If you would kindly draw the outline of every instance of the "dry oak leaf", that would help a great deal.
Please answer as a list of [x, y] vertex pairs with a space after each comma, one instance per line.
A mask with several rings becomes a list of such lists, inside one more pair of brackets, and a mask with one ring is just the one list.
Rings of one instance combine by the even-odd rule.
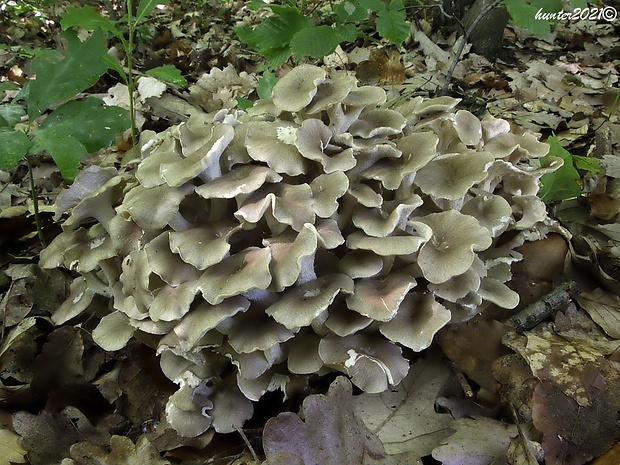
[[590, 316], [607, 334], [615, 339], [620, 339], [620, 296], [615, 295], [600, 288], [598, 288], [590, 292], [580, 294], [577, 300], [581, 306]]
[[166, 465], [170, 465], [169, 461], [162, 458], [159, 452], [151, 442], [145, 437], [140, 438], [135, 445], [129, 438], [115, 435], [111, 437], [109, 447], [96, 445], [85, 442], [74, 444], [71, 448], [71, 461], [65, 460], [62, 465]]
[[589, 406], [591, 401], [591, 392], [594, 387], [604, 386], [606, 380], [601, 373], [607, 371], [609, 362], [603, 357], [611, 352], [604, 348], [605, 344], [600, 344], [585, 338], [573, 340], [547, 331], [538, 334], [528, 333], [525, 337], [514, 333], [508, 333], [503, 339], [503, 343], [514, 350], [526, 360], [533, 374], [541, 381], [546, 381], [559, 388], [567, 395], [573, 398], [580, 406], [585, 407]]
[[450, 369], [439, 357], [431, 356], [414, 363], [405, 379], [398, 386], [379, 394], [363, 394], [355, 398], [355, 411], [367, 426], [369, 430], [380, 438], [388, 454], [411, 453], [420, 457], [428, 455], [451, 432], [450, 427], [452, 415], [435, 413], [435, 402], [439, 391], [444, 385], [450, 375]]
[[19, 436], [14, 432], [7, 429], [0, 429], [0, 465], [8, 465], [12, 463], [26, 463], [25, 455], [27, 454], [27, 450], [22, 447], [19, 443]]
[[583, 407], [550, 383], [542, 382], [534, 389], [532, 414], [534, 425], [543, 435], [542, 444], [545, 454], [545, 465], [581, 465], [607, 451], [620, 437], [620, 426], [617, 419], [620, 408], [620, 379], [616, 379], [609, 381], [604, 390], [592, 389], [591, 406]]
[[92, 426], [88, 419], [77, 408], [70, 406], [58, 413], [52, 413], [45, 410], [36, 415], [25, 412], [18, 412], [13, 415], [13, 427], [16, 433], [21, 436], [21, 444], [28, 452], [28, 457], [30, 465], [59, 465], [63, 459], [69, 456], [70, 446], [77, 442], [85, 439], [95, 443], [107, 442], [106, 433]]
[[444, 465], [486, 465], [506, 463], [505, 457], [512, 438], [518, 435], [517, 427], [489, 418], [481, 417], [476, 419], [464, 418], [454, 420], [451, 425], [455, 432], [443, 441], [441, 445], [433, 450], [432, 456]]
[[263, 443], [268, 465], [377, 465], [416, 464], [415, 460], [401, 461], [397, 458], [386, 455], [380, 440], [366, 428], [363, 422], [357, 418], [353, 411], [352, 385], [347, 378], [340, 376], [331, 385], [327, 395], [311, 395], [304, 400], [302, 408], [303, 420], [294, 413], [286, 412], [268, 420], [264, 428]]

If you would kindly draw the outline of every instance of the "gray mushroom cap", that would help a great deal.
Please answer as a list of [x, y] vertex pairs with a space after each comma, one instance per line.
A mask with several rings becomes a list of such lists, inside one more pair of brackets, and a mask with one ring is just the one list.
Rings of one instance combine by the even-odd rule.
[[472, 265], [475, 255], [475, 250], [484, 250], [491, 245], [492, 239], [487, 229], [481, 226], [475, 218], [453, 210], [431, 214], [417, 220], [431, 228], [433, 237], [421, 247], [418, 258], [418, 263], [426, 279], [433, 283], [442, 283], [455, 276], [461, 275]]
[[306, 64], [296, 67], [290, 71], [275, 84], [273, 91], [272, 100], [275, 105], [282, 110], [292, 112], [296, 112], [305, 108], [313, 99], [317, 93], [319, 84], [325, 81], [327, 75], [324, 70], [316, 66]]

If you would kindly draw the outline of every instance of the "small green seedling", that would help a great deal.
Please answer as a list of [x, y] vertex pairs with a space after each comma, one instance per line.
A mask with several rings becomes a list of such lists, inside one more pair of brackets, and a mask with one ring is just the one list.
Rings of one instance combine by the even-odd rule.
[[[95, 84], [108, 68], [103, 58], [107, 53], [103, 33], [97, 32], [82, 42], [72, 30], [61, 34], [66, 43], [65, 54], [39, 54], [32, 62], [31, 69], [36, 75], [10, 103], [0, 105], [0, 169], [11, 169], [24, 159], [31, 169], [31, 158], [44, 154], [50, 155], [57, 165], [64, 179], [70, 182], [76, 176], [82, 157], [114, 142], [117, 133], [128, 128], [129, 122], [124, 109], [112, 106], [106, 106], [102, 100], [92, 97], [81, 101], [71, 100], [79, 93]], [[41, 242], [45, 243], [39, 220], [37, 199], [32, 173], [30, 180], [36, 222]], [[27, 102], [26, 108], [20, 103], [23, 99]]]
[[[316, 7], [316, 1], [312, 6], [313, 10], [307, 11], [308, 1], [282, 0], [281, 4], [267, 3], [261, 0], [252, 0], [247, 4], [251, 9], [270, 8], [272, 15], [256, 26], [239, 26], [234, 29], [240, 40], [262, 55], [267, 59], [269, 67], [273, 69], [283, 64], [292, 57], [296, 60], [306, 57], [318, 59], [330, 54], [342, 43], [351, 43], [359, 37], [369, 37], [368, 33], [374, 30], [383, 38], [400, 47], [409, 34], [410, 27], [407, 21], [405, 7], [402, 0], [392, 0], [388, 2], [381, 0], [343, 0], [339, 2], [329, 2], [328, 11]], [[323, 4], [328, 2], [319, 2], [319, 6]]]
[[135, 16], [132, 0], [126, 0], [127, 15], [116, 22], [102, 16], [92, 6], [84, 6], [80, 8], [69, 7], [61, 20], [61, 26], [64, 30], [77, 26], [89, 30], [100, 30], [115, 37], [121, 42], [126, 54], [126, 70], [116, 57], [107, 54], [103, 57], [106, 64], [109, 68], [117, 72], [127, 86], [130, 97], [129, 101], [131, 124], [131, 133], [133, 145], [136, 145], [137, 139], [135, 124], [134, 102], [133, 97], [138, 79], [144, 75], [152, 76], [162, 81], [183, 87], [186, 85], [186, 81], [177, 68], [171, 65], [166, 65], [150, 69], [136, 76], [134, 74], [133, 54], [137, 29], [153, 11], [158, 4], [166, 4], [166, 0], [140, 0]]
[[580, 196], [582, 192], [582, 187], [579, 181], [580, 175], [578, 169], [596, 174], [601, 170], [598, 160], [593, 158], [573, 155], [561, 146], [557, 136], [554, 135], [546, 140], [550, 145], [549, 153], [540, 160], [543, 167], [548, 157], [560, 157], [564, 162], [562, 166], [554, 172], [543, 175], [540, 180], [541, 186], [538, 196], [545, 202], [550, 203], [575, 198]]

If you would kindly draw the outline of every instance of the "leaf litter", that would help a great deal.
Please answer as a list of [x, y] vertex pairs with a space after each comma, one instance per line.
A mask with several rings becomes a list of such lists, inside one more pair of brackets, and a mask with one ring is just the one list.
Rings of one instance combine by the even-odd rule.
[[[599, 158], [604, 171], [588, 178], [583, 168], [575, 167], [584, 197], [556, 205], [557, 216], [572, 234], [571, 255], [580, 264], [559, 279], [585, 282], [585, 292], [570, 292], [569, 302], [532, 329], [515, 333], [502, 317], [483, 316], [465, 324], [448, 325], [437, 337], [444, 359], [429, 353], [411, 364], [411, 373], [392, 392], [356, 395], [345, 378], [337, 378], [325, 393], [308, 394], [298, 414], [286, 411], [285, 405], [271, 406], [271, 419], [260, 422], [247, 443], [261, 451], [260, 436], [267, 463], [427, 463], [429, 456], [447, 465], [499, 463], [516, 464], [581, 465], [598, 456], [597, 465], [615, 464], [620, 435], [616, 414], [620, 409], [618, 365], [620, 361], [620, 305], [617, 288], [620, 234], [617, 227], [620, 129], [618, 122], [617, 66], [600, 58], [613, 55], [616, 39], [612, 24], [584, 22], [557, 26], [555, 43], [536, 41], [526, 32], [508, 29], [506, 38], [516, 62], [491, 62], [467, 51], [455, 70], [452, 88], [489, 111], [546, 136], [554, 132], [569, 154]], [[239, 437], [231, 443], [210, 433], [193, 439], [181, 438], [162, 420], [167, 394], [173, 390], [159, 370], [148, 339], [114, 354], [105, 353], [92, 344], [89, 321], [81, 327], [64, 326], [54, 330], [47, 317], [50, 306], [62, 301], [68, 287], [63, 275], [41, 275], [41, 271], [14, 258], [33, 253], [32, 207], [21, 177], [3, 178], [0, 198], [1, 258], [6, 279], [0, 288], [3, 335], [0, 351], [0, 391], [4, 407], [0, 423], [0, 463], [80, 464], [197, 463], [220, 455], [228, 463], [238, 463], [248, 456]], [[241, 99], [252, 97], [258, 83], [256, 58], [245, 52], [226, 23], [237, 14], [232, 8], [229, 17], [213, 15], [214, 23], [201, 35], [201, 16], [190, 12], [167, 19], [160, 42], [144, 52], [145, 60], [167, 60], [176, 64], [196, 83], [189, 94], [165, 92], [151, 82], [138, 108], [146, 125], [171, 125], [193, 113], [232, 107]], [[362, 60], [343, 50], [333, 62], [357, 67], [361, 79], [386, 85], [395, 96], [427, 95], [442, 87], [456, 43], [453, 37], [439, 34], [423, 24], [413, 33], [417, 45], [403, 52], [370, 49]], [[33, 170], [47, 204], [52, 204], [61, 182], [55, 168], [44, 163]], [[526, 278], [527, 285], [549, 290], [558, 276]], [[99, 155], [116, 164], [122, 154], [108, 149]], [[13, 37], [36, 37], [26, 24]], [[122, 99], [122, 88], [108, 92], [111, 101]], [[536, 47], [545, 54], [545, 59], [534, 59]], [[12, 77], [20, 73], [19, 65], [10, 69]]]

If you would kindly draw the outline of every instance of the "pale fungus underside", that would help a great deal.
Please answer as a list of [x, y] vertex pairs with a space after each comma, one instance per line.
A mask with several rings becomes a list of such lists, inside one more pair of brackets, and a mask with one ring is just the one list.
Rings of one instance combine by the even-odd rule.
[[63, 266], [78, 273], [67, 301], [53, 314], [53, 321], [60, 325], [89, 310], [97, 294], [110, 299], [109, 311], [93, 332], [94, 340], [106, 350], [118, 350], [140, 331], [157, 340], [162, 370], [180, 389], [169, 398], [166, 420], [183, 436], [197, 436], [209, 428], [228, 433], [252, 416], [252, 403], [268, 391], [281, 389], [287, 397], [297, 392], [311, 373], [345, 372], [360, 389], [375, 394], [399, 383], [410, 368], [401, 348], [421, 351], [430, 345], [434, 334], [447, 323], [467, 320], [491, 303], [510, 309], [518, 304], [518, 295], [505, 284], [511, 278], [510, 265], [521, 258], [514, 248], [557, 228], [536, 196], [539, 176], [562, 164], [557, 159], [542, 167], [539, 160], [549, 148], [529, 133], [512, 132], [508, 122], [492, 118], [481, 120], [465, 110], [454, 111], [458, 101], [448, 97], [429, 99], [415, 98], [394, 109], [382, 108], [387, 96], [380, 87], [359, 86], [351, 76], [304, 65], [294, 69], [277, 83], [271, 100], [261, 101], [246, 113], [226, 110], [195, 117], [160, 134], [144, 132], [141, 139], [142, 159], [135, 172], [118, 173], [114, 168], [87, 168], [57, 200], [57, 217], [68, 213], [62, 232], [40, 256], [43, 268]]

